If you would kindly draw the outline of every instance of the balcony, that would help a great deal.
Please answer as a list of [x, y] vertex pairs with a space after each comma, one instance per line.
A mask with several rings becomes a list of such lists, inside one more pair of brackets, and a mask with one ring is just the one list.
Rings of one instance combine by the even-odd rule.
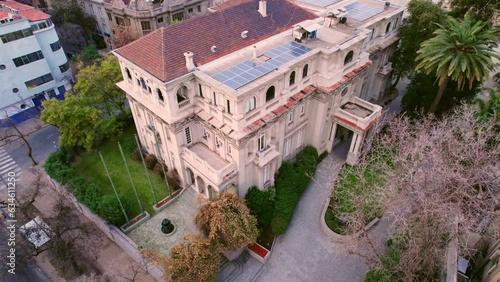
[[392, 63], [389, 62], [387, 63], [380, 68], [378, 73], [382, 75], [386, 75], [390, 74], [393, 68], [392, 67]]
[[363, 132], [370, 128], [382, 115], [382, 107], [378, 105], [370, 103], [357, 97], [351, 96], [348, 102], [340, 107], [336, 107], [333, 111], [333, 119], [339, 124], [343, 126], [356, 132]]
[[198, 143], [188, 148], [184, 146], [182, 149], [181, 157], [195, 170], [217, 185], [218, 186], [225, 182], [232, 176], [237, 173], [237, 167], [235, 162], [230, 163], [223, 159], [217, 154], [201, 143]]
[[264, 166], [274, 159], [279, 155], [279, 153], [276, 149], [276, 146], [273, 144], [269, 144], [264, 150], [260, 151], [258, 151], [254, 160], [254, 163], [258, 165], [259, 167], [263, 167]]

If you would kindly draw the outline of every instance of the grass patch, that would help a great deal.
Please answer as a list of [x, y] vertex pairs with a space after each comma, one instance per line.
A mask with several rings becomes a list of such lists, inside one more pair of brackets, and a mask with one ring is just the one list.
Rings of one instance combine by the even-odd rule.
[[367, 224], [375, 218], [382, 216], [382, 208], [377, 194], [380, 188], [384, 186], [386, 178], [383, 168], [386, 166], [393, 166], [392, 160], [395, 153], [395, 149], [374, 145], [374, 151], [368, 157], [368, 162], [355, 166], [344, 166], [340, 173], [331, 197], [330, 202], [331, 208], [328, 209], [324, 219], [331, 230], [339, 234], [347, 234], [346, 226], [339, 224], [339, 215], [344, 214], [354, 214], [358, 212], [359, 201], [362, 201], [364, 209], [365, 224]]
[[[99, 147], [105, 161], [114, 184], [118, 192], [127, 196], [130, 200], [130, 208], [126, 211], [130, 219], [140, 214], [140, 208], [131, 184], [118, 147], [117, 142], [123, 143], [131, 139], [136, 132], [134, 126], [129, 126], [120, 136], [104, 141]], [[77, 173], [91, 183], [95, 183], [98, 187], [98, 191], [100, 195], [110, 194], [114, 194], [113, 189], [107, 176], [98, 153], [92, 152], [86, 152], [77, 157], [71, 166], [76, 169]], [[144, 209], [148, 211], [151, 215], [155, 214], [153, 207], [155, 203], [147, 177], [142, 163], [132, 159], [130, 153], [124, 152], [126, 160], [141, 202]], [[168, 195], [168, 191], [165, 182], [162, 178], [148, 170], [157, 199], [159, 202]]]

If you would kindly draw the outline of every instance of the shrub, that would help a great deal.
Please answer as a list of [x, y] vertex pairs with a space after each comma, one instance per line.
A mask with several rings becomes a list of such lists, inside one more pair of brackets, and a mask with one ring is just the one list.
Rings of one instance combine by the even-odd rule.
[[181, 183], [179, 175], [176, 169], [174, 169], [167, 172], [167, 180], [170, 186], [170, 190], [171, 188], [173, 192], [174, 191], [181, 189]]
[[162, 162], [160, 161], [158, 161], [155, 165], [153, 169], [154, 173], [155, 173], [161, 177], [164, 178], [165, 176], [163, 172], [163, 169], [164, 169], [166, 173], [168, 170], [167, 166], [163, 163], [163, 167], [162, 166]]
[[[99, 209], [99, 215], [104, 219], [115, 226], [119, 226], [125, 223], [126, 221], [125, 217], [122, 211], [119, 203], [115, 195], [111, 194], [103, 196], [100, 201], [98, 211]], [[120, 194], [119, 197], [122, 203], [124, 209], [127, 210], [130, 205], [129, 199], [124, 195]]]
[[98, 186], [92, 183], [88, 183], [85, 179], [78, 177], [73, 182], [72, 186], [74, 187], [72, 192], [78, 201], [85, 205], [90, 210], [98, 215], [101, 197], [98, 191]]
[[270, 225], [273, 217], [274, 207], [274, 202], [271, 200], [272, 196], [270, 191], [262, 191], [255, 187], [251, 187], [248, 191], [245, 197], [246, 203], [252, 215], [254, 215], [257, 219], [259, 227], [263, 228]]
[[62, 184], [66, 184], [76, 177], [76, 171], [68, 165], [65, 160], [67, 156], [59, 150], [49, 155], [44, 165], [44, 169], [49, 176], [57, 181]]
[[156, 156], [152, 154], [148, 154], [145, 156], [145, 160], [146, 166], [148, 169], [153, 169], [157, 163], [158, 162]]
[[319, 163], [323, 160], [328, 156], [328, 152], [326, 151], [324, 152], [320, 155], [319, 156], [317, 162], [318, 163]]
[[293, 215], [294, 210], [303, 192], [309, 184], [313, 176], [316, 169], [318, 154], [315, 148], [311, 146], [306, 146], [296, 157], [296, 161], [293, 165], [288, 162], [283, 162], [282, 166], [280, 167], [278, 176], [275, 181], [276, 191], [276, 196], [274, 212], [271, 224], [273, 233], [277, 235], [284, 234], [288, 226]]
[[[133, 151], [137, 149], [137, 144], [134, 137], [133, 136], [129, 136], [123, 141], [121, 145], [123, 150], [125, 154], [132, 154], [135, 152]], [[138, 156], [139, 158], [140, 161], [140, 156]]]

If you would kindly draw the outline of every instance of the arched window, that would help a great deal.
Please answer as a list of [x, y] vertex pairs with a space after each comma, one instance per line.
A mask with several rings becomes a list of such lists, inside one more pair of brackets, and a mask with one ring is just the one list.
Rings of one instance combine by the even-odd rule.
[[345, 65], [351, 62], [353, 59], [354, 52], [352, 50], [348, 52], [344, 60], [344, 65]]
[[158, 99], [162, 102], [164, 102], [164, 97], [161, 90], [160, 89], [156, 89]]
[[348, 90], [347, 86], [346, 89], [345, 87], [341, 93], [341, 95], [342, 97], [346, 95], [348, 91]]
[[130, 72], [128, 68], [125, 68], [126, 74], [128, 79], [132, 79], [131, 73]]
[[179, 103], [187, 99], [188, 95], [188, 88], [184, 85], [182, 85], [178, 88], [177, 93], [177, 102]]
[[398, 24], [399, 18], [396, 18], [393, 28], [393, 30], [396, 29]]
[[290, 87], [291, 85], [295, 84], [295, 73], [296, 75], [295, 71], [292, 71], [290, 75], [289, 82]]
[[275, 95], [275, 88], [276, 87], [272, 86], [268, 88], [266, 92], [266, 102], [270, 101], [270, 100], [274, 99]]
[[302, 78], [303, 78], [307, 77], [308, 73], [308, 64], [307, 64], [303, 67]]
[[386, 29], [385, 33], [388, 33], [390, 30], [391, 26], [391, 22], [389, 22], [386, 27]]
[[147, 90], [147, 87], [143, 78], [141, 76], [140, 81], [140, 83], [141, 87], [145, 90]]
[[253, 95], [252, 97], [249, 97], [246, 102], [246, 113], [247, 113], [255, 109], [256, 105], [256, 99]]

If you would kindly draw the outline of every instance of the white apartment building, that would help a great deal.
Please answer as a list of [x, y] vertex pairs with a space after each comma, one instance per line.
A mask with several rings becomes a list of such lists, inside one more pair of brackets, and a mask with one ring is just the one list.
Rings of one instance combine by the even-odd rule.
[[79, 0], [78, 3], [82, 8], [85, 14], [94, 18], [96, 22], [96, 33], [104, 37], [106, 42], [111, 35], [111, 31], [109, 23], [107, 17], [106, 11], [104, 7], [104, 0]]
[[113, 52], [119, 60], [124, 80], [117, 85], [127, 93], [140, 139], [145, 148], [165, 160], [169, 169], [177, 168], [184, 186], [189, 186], [207, 197], [226, 190], [236, 192], [242, 197], [252, 185], [264, 190], [274, 183], [274, 176], [283, 161], [290, 160], [307, 144], [316, 147], [319, 153], [330, 152], [343, 139], [352, 140], [346, 163], [355, 164], [366, 148], [364, 141], [382, 115], [382, 107], [371, 102], [383, 100], [391, 67], [388, 61], [398, 42], [397, 32], [404, 8], [375, 0], [335, 0], [292, 2], [285, 0], [256, 1], [252, 0], [239, 0], [237, 5], [153, 32]]
[[0, 1], [0, 126], [5, 127], [10, 126], [7, 117], [16, 123], [21, 122], [37, 114], [43, 101], [51, 98], [64, 99], [64, 93], [71, 89], [72, 75], [64, 52], [60, 44], [59, 39], [49, 15], [37, 10], [30, 6], [13, 1]]

